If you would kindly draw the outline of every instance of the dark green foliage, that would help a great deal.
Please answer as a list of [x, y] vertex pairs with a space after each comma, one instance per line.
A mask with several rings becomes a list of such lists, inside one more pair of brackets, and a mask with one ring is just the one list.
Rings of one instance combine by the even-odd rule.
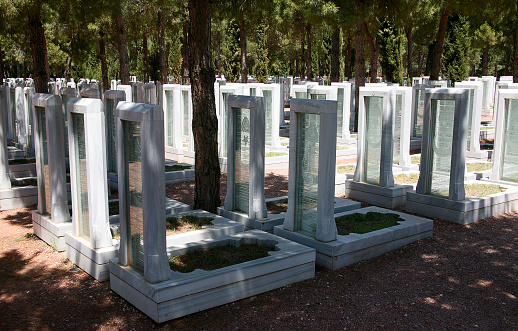
[[388, 82], [397, 83], [403, 86], [403, 75], [402, 52], [402, 47], [403, 35], [400, 29], [394, 28], [391, 23], [385, 20], [380, 27], [379, 33], [381, 38], [380, 49], [380, 64], [386, 79]]
[[180, 217], [170, 217], [166, 219], [166, 226], [167, 230], [178, 230], [181, 228], [189, 228], [185, 231], [192, 230], [196, 230], [200, 229], [204, 226], [212, 225], [213, 217], [200, 217], [196, 215], [184, 215]]
[[336, 224], [339, 235], [346, 235], [353, 233], [362, 234], [397, 225], [397, 224], [405, 219], [400, 218], [398, 214], [373, 212], [369, 212], [365, 214], [355, 213], [339, 217], [335, 219]]
[[252, 73], [256, 75], [256, 79], [260, 82], [263, 83], [268, 79], [269, 75], [269, 63], [267, 43], [267, 31], [268, 26], [265, 24], [261, 24], [256, 28], [257, 40], [257, 45], [255, 53], [255, 59]]
[[224, 31], [224, 35], [222, 39], [222, 54], [221, 58], [222, 64], [222, 72], [228, 82], [235, 82], [239, 78], [240, 74], [240, 56], [239, 33], [239, 27], [234, 20], [226, 23], [226, 27]]
[[469, 28], [469, 24], [466, 18], [462, 16], [451, 16], [449, 19], [444, 44], [442, 61], [442, 78], [451, 80], [453, 82], [461, 81], [467, 79], [469, 75], [469, 49], [470, 45]]
[[166, 165], [165, 168], [165, 172], [181, 171], [186, 169], [190, 169], [192, 167], [190, 166], [185, 166], [176, 164], [174, 165]]

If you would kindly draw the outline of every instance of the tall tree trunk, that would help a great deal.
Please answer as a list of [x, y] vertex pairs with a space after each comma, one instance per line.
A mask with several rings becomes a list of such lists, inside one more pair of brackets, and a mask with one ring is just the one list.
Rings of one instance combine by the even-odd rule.
[[215, 108], [214, 83], [215, 79], [214, 70], [212, 66], [211, 35], [211, 1], [201, 0], [189, 0], [190, 27], [189, 32], [189, 69], [192, 90], [193, 118], [192, 128], [195, 145], [195, 182], [194, 209], [202, 209], [215, 214], [220, 204], [220, 170], [217, 141], [218, 125]]
[[165, 47], [165, 36], [164, 11], [163, 7], [164, 5], [163, 0], [159, 3], [158, 20], [158, 36], [159, 58], [160, 80], [162, 84], [167, 84], [168, 82], [167, 76], [168, 72]]
[[295, 77], [300, 77], [300, 58], [296, 53], [295, 64]]
[[244, 16], [243, 16], [240, 21], [239, 25], [240, 33], [240, 47], [241, 55], [240, 59], [241, 65], [241, 82], [243, 83], [247, 83], [248, 81], [248, 75], [247, 60], [246, 56], [247, 52], [246, 29], [246, 28], [244, 20]]
[[305, 28], [307, 39], [306, 60], [306, 72], [307, 80], [311, 81], [313, 79], [312, 64], [312, 41], [311, 28], [311, 24], [307, 23]]
[[41, 19], [40, 9], [30, 12], [28, 16], [29, 24], [30, 43], [33, 61], [33, 70], [35, 89], [35, 93], [48, 93], [48, 89], [47, 85], [49, 78], [46, 41], [44, 30]]
[[186, 16], [185, 18], [184, 16], [183, 27], [183, 33], [181, 53], [182, 55], [182, 71], [181, 84], [186, 84], [189, 80], [189, 44], [188, 46], [189, 38], [189, 21]]
[[99, 54], [101, 65], [102, 80], [103, 88], [104, 91], [109, 90], [111, 86], [110, 87], [110, 82], [108, 76], [108, 69], [106, 60], [105, 41], [105, 35], [101, 28], [99, 34]]
[[123, 23], [121, 7], [120, 2], [119, 2], [116, 10], [114, 19], [116, 28], [118, 46], [119, 60], [119, 75], [121, 80], [121, 84], [125, 85], [129, 85], [130, 81], [129, 66], [129, 59], [127, 47], [126, 35], [125, 28]]
[[70, 77], [71, 71], [72, 58], [74, 47], [75, 41], [75, 37], [74, 33], [72, 33], [70, 38], [70, 42], [69, 46], [68, 53], [64, 75], [65, 81], [69, 82], [68, 81]]
[[482, 67], [482, 76], [487, 76], [488, 71], [489, 53], [489, 49], [490, 48], [487, 47], [483, 48], [483, 52]]
[[348, 78], [352, 78], [352, 38], [346, 38], [344, 53], [344, 77], [350, 79]]
[[407, 75], [408, 81], [411, 85], [413, 74], [413, 58], [412, 60], [413, 52], [412, 31], [412, 27], [410, 27], [406, 29], [407, 44]]
[[447, 27], [448, 20], [450, 12], [450, 9], [448, 5], [446, 5], [443, 10], [441, 15], [439, 27], [432, 55], [431, 64], [430, 80], [438, 80], [441, 68], [441, 60], [445, 35]]
[[[358, 119], [359, 97], [359, 90], [360, 86], [365, 86], [365, 66], [364, 43], [364, 34], [365, 36], [364, 26], [363, 22], [359, 22], [356, 27], [356, 33], [355, 37], [356, 41], [356, 47], [355, 70], [355, 108], [354, 125], [354, 129], [357, 133], [358, 127]], [[357, 8], [357, 12], [361, 13], [363, 9], [363, 2], [360, 0], [356, 0]]]
[[336, 28], [333, 32], [332, 36], [331, 51], [331, 67], [330, 78], [331, 82], [338, 82], [340, 79], [340, 29]]
[[376, 83], [377, 81], [378, 62], [380, 45], [380, 38], [376, 37], [376, 40], [372, 37], [369, 31], [366, 23], [364, 21], [364, 30], [368, 40], [371, 52], [370, 68], [369, 72], [370, 80], [371, 83]]
[[517, 8], [516, 17], [515, 28], [516, 32], [515, 39], [515, 45], [513, 72], [513, 81], [514, 83], [518, 83], [518, 0], [517, 1]]
[[143, 46], [143, 65], [144, 83], [148, 83], [150, 79], [150, 68], [149, 64], [148, 47], [148, 40], [147, 33], [144, 33], [143, 36], [143, 42], [142, 40]]

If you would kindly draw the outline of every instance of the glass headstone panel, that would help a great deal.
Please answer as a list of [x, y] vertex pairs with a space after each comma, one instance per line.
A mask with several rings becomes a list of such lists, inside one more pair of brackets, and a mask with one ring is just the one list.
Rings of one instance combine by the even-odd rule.
[[326, 100], [326, 95], [324, 94], [311, 94], [311, 99], [322, 100]]
[[432, 135], [432, 177], [430, 189], [430, 194], [448, 198], [449, 196], [449, 188], [451, 165], [452, 152], [455, 100], [432, 100], [431, 106], [432, 110], [431, 115], [432, 123], [430, 131]]
[[296, 98], [305, 99], [307, 98], [307, 92], [295, 92], [295, 96]]
[[137, 99], [138, 91], [137, 85], [132, 85], [132, 98], [133, 102], [138, 102], [138, 97]]
[[297, 130], [298, 134], [297, 141], [297, 151], [296, 155], [297, 161], [296, 173], [295, 202], [295, 231], [314, 237], [316, 236], [317, 209], [318, 195], [318, 175], [319, 143], [320, 115], [314, 114], [305, 114], [297, 113]]
[[223, 128], [221, 135], [222, 155], [225, 156], [227, 155], [227, 142], [228, 124], [227, 115], [228, 111], [227, 106], [228, 108], [228, 95], [231, 93], [222, 93], [223, 105], [223, 109], [221, 112], [221, 118], [223, 125], [222, 124]]
[[40, 144], [39, 148], [41, 157], [40, 163], [41, 162], [43, 170], [43, 180], [44, 182], [43, 193], [45, 196], [44, 200], [45, 204], [44, 208], [42, 208], [42, 213], [51, 215], [51, 203], [50, 180], [50, 173], [48, 161], [48, 152], [47, 145], [48, 141], [46, 129], [45, 111], [45, 107], [36, 107], [37, 109], [36, 113], [37, 115], [38, 126], [41, 130], [40, 140]]
[[265, 144], [267, 145], [271, 145], [272, 143], [272, 114], [273, 98], [272, 91], [268, 90], [264, 90], [263, 95], [265, 103]]
[[503, 145], [503, 150], [501, 164], [501, 179], [507, 181], [518, 182], [518, 99], [505, 99], [505, 125]]
[[250, 147], [250, 110], [248, 109], [235, 108], [233, 111], [235, 127], [234, 134], [235, 147], [234, 154], [234, 167], [235, 179], [233, 197], [234, 195], [234, 210], [245, 214], [249, 214], [249, 189]]
[[171, 147], [174, 146], [174, 136], [173, 113], [173, 91], [171, 90], [166, 90], [165, 93], [165, 113], [167, 129], [166, 145]]
[[424, 109], [424, 104], [425, 90], [419, 89], [417, 91], [416, 89], [415, 108], [414, 106], [415, 111], [414, 118], [414, 129], [413, 136], [418, 138], [422, 138], [423, 123]]
[[185, 91], [182, 91], [183, 105], [183, 135], [188, 136], [189, 134], [189, 104], [188, 91], [183, 90]]
[[381, 157], [382, 124], [383, 114], [383, 98], [368, 96], [364, 97], [365, 109], [365, 129], [363, 169], [363, 181], [370, 184], [379, 185]]
[[483, 87], [483, 94], [482, 99], [483, 108], [485, 108], [487, 104], [488, 85], [489, 83], [487, 79], [483, 80], [482, 79]]
[[77, 214], [79, 226], [79, 235], [88, 240], [90, 239], [89, 217], [88, 200], [88, 189], [86, 155], [84, 120], [84, 114], [72, 113], [72, 119], [73, 131], [75, 135], [76, 144], [75, 148], [76, 152], [76, 169], [75, 169], [77, 176], [78, 183], [77, 188], [78, 204], [79, 216]]
[[256, 88], [250, 88], [250, 96], [256, 96]]
[[344, 96], [344, 89], [342, 88], [338, 88], [337, 91], [337, 137], [339, 138], [343, 138], [342, 134], [343, 122], [343, 112], [344, 106], [343, 102]]
[[11, 115], [11, 126], [13, 130], [13, 140], [14, 142], [18, 142], [18, 136], [17, 132], [18, 132], [17, 128], [16, 113], [15, 92], [13, 91], [11, 92], [10, 93], [10, 105], [11, 111], [10, 109]]
[[143, 221], [142, 179], [141, 162], [140, 123], [134, 122], [124, 121], [125, 131], [125, 144], [127, 158], [128, 190], [128, 198], [129, 202], [126, 208], [128, 215], [128, 230], [129, 262], [131, 267], [135, 270], [142, 273], [144, 272], [144, 244]]
[[69, 158], [69, 152], [68, 131], [68, 120], [67, 113], [66, 109], [68, 100], [69, 99], [68, 95], [64, 94], [61, 96], [62, 100], [63, 116], [63, 120], [64, 132], [65, 132], [64, 136], [65, 154], [65, 158]]
[[108, 133], [108, 152], [109, 157], [108, 164], [108, 171], [116, 173], [117, 171], [117, 161], [116, 138], [116, 130], [115, 107], [115, 99], [106, 99], [106, 107], [105, 112], [106, 118], [106, 122]]
[[469, 106], [468, 111], [469, 109], [468, 119], [467, 138], [467, 149], [470, 150], [471, 135], [472, 125], [472, 121], [474, 110], [474, 95], [475, 89], [471, 87], [470, 91], [469, 102]]
[[150, 104], [151, 102], [151, 89], [147, 88], [145, 90], [144, 88], [145, 98], [145, 103]]
[[401, 124], [402, 110], [403, 104], [402, 106], [403, 96], [400, 94], [396, 94], [396, 107], [394, 117], [395, 117], [393, 133], [393, 139], [394, 143], [393, 152], [393, 164], [399, 164], [400, 152], [401, 130]]

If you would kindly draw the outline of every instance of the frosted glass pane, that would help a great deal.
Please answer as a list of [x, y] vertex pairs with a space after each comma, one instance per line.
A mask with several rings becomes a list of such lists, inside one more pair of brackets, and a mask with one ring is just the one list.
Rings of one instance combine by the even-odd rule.
[[475, 91], [472, 87], [470, 90], [469, 102], [469, 106], [468, 111], [469, 109], [468, 119], [467, 138], [467, 149], [470, 150], [471, 135], [472, 125], [472, 121], [474, 110], [474, 93]]
[[311, 98], [311, 99], [320, 100], [326, 100], [326, 95], [324, 94], [310, 94]]
[[16, 110], [15, 93], [13, 90], [10, 94], [10, 110], [11, 118], [10, 116], [11, 121], [11, 125], [13, 132], [13, 140], [14, 142], [18, 142], [17, 128], [16, 114]]
[[143, 273], [144, 271], [144, 245], [142, 195], [141, 147], [140, 136], [140, 123], [124, 121], [125, 130], [125, 145], [127, 161], [127, 168], [128, 198], [126, 210], [129, 211], [127, 220], [128, 224], [128, 235], [129, 257], [130, 266], [137, 271]]
[[486, 80], [483, 80], [483, 94], [482, 99], [484, 109], [486, 106], [487, 101], [488, 87], [488, 83], [490, 83]]
[[394, 116], [395, 118], [393, 132], [394, 136], [393, 137], [394, 144], [393, 151], [393, 164], [399, 164], [400, 152], [401, 130], [401, 121], [402, 111], [403, 103], [402, 105], [403, 96], [397, 93], [396, 98], [396, 106]]
[[295, 92], [295, 94], [296, 98], [305, 99], [307, 98], [307, 92]]
[[107, 130], [108, 131], [107, 136], [108, 141], [107, 143], [109, 160], [108, 158], [108, 171], [115, 173], [117, 172], [117, 161], [116, 138], [116, 130], [115, 107], [115, 99], [106, 99], [106, 107], [105, 111]]
[[183, 135], [188, 136], [189, 134], [189, 98], [188, 91], [182, 91], [183, 111]]
[[228, 118], [227, 120], [228, 112], [228, 95], [232, 93], [222, 93], [223, 105], [222, 104], [223, 109], [221, 111], [222, 128], [222, 132], [220, 134], [221, 143], [222, 147], [222, 156], [226, 157], [227, 155], [227, 142], [228, 122]]
[[46, 129], [45, 113], [46, 111], [44, 107], [36, 107], [36, 112], [37, 116], [38, 126], [40, 129], [40, 145], [36, 147], [39, 148], [41, 158], [40, 161], [42, 166], [43, 172], [43, 181], [44, 185], [43, 190], [45, 207], [44, 205], [41, 211], [45, 214], [51, 214], [51, 203], [50, 180], [50, 174], [48, 162], [48, 149], [47, 147], [48, 141]]
[[501, 179], [507, 181], [518, 182], [518, 99], [505, 99], [505, 125], [501, 166]]
[[164, 112], [165, 110], [165, 115], [167, 130], [166, 135], [167, 133], [166, 142], [166, 146], [173, 147], [174, 147], [174, 142], [173, 109], [173, 91], [169, 90], [165, 90], [165, 107]]
[[272, 91], [268, 90], [264, 90], [263, 95], [265, 103], [265, 144], [270, 146], [272, 143], [272, 112], [273, 98]]
[[343, 138], [342, 134], [343, 126], [343, 121], [344, 103], [343, 105], [344, 99], [344, 89], [342, 88], [338, 88], [337, 91], [337, 137], [339, 138]]
[[137, 90], [137, 86], [136, 85], [132, 85], [132, 98], [133, 102], [140, 102], [140, 100], [138, 100], [137, 95], [138, 94]]
[[144, 88], [145, 98], [145, 103], [146, 103], [150, 104], [151, 102], [151, 89], [146, 88], [145, 90]]
[[69, 151], [68, 132], [68, 121], [67, 110], [66, 110], [68, 99], [69, 99], [68, 95], [64, 94], [63, 93], [62, 98], [63, 116], [64, 136], [65, 156], [67, 159], [69, 156]]
[[318, 190], [318, 176], [319, 142], [320, 115], [314, 114], [299, 114], [297, 116], [297, 145], [296, 156], [297, 164], [296, 168], [295, 207], [295, 230], [304, 234], [315, 237], [316, 233]]
[[383, 105], [383, 97], [365, 97], [365, 111], [364, 148], [363, 171], [363, 176], [362, 180], [367, 183], [378, 185], [379, 183], [380, 172], [381, 152], [382, 125]]
[[418, 138], [422, 138], [423, 123], [424, 109], [424, 104], [425, 90], [419, 89], [415, 91], [416, 95], [415, 100], [415, 106], [414, 123], [413, 136]]
[[25, 94], [24, 96], [25, 100], [25, 112], [27, 120], [27, 146], [29, 147], [33, 147], [32, 144], [33, 137], [32, 136], [32, 124], [33, 126], [32, 119], [31, 107], [32, 99], [28, 96], [31, 96], [29, 94]]
[[73, 129], [76, 141], [75, 151], [76, 150], [75, 160], [76, 164], [77, 184], [78, 207], [79, 215], [78, 213], [79, 232], [80, 236], [88, 240], [90, 237], [89, 220], [88, 197], [87, 167], [84, 123], [84, 114], [72, 113], [72, 119]]
[[256, 88], [250, 88], [250, 96], [256, 96]]
[[432, 111], [431, 115], [432, 123], [432, 144], [431, 149], [432, 161], [432, 179], [431, 183], [430, 194], [445, 197], [449, 197], [449, 186], [451, 166], [452, 150], [453, 132], [455, 105], [455, 100], [432, 100]]
[[234, 114], [234, 124], [235, 122], [234, 139], [235, 143], [234, 150], [234, 171], [235, 177], [233, 197], [234, 197], [234, 210], [245, 214], [249, 214], [249, 178], [250, 156], [250, 110], [236, 108], [233, 110]]

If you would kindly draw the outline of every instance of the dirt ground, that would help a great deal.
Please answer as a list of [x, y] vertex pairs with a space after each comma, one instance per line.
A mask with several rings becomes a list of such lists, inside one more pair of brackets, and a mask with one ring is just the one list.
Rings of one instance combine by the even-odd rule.
[[[467, 227], [436, 220], [433, 237], [409, 245], [381, 256], [334, 271], [317, 268], [315, 278], [158, 325], [109, 289], [109, 282], [99, 283], [67, 261], [64, 253], [58, 253], [32, 235], [31, 207], [0, 212], [0, 330], [128, 330], [173, 329], [194, 330], [269, 329], [364, 330], [382, 329], [393, 330], [429, 329], [436, 330], [518, 330], [518, 212], [482, 220]], [[266, 175], [267, 197], [287, 195], [287, 177], [279, 174]], [[168, 184], [167, 195], [192, 204], [193, 183]]]

